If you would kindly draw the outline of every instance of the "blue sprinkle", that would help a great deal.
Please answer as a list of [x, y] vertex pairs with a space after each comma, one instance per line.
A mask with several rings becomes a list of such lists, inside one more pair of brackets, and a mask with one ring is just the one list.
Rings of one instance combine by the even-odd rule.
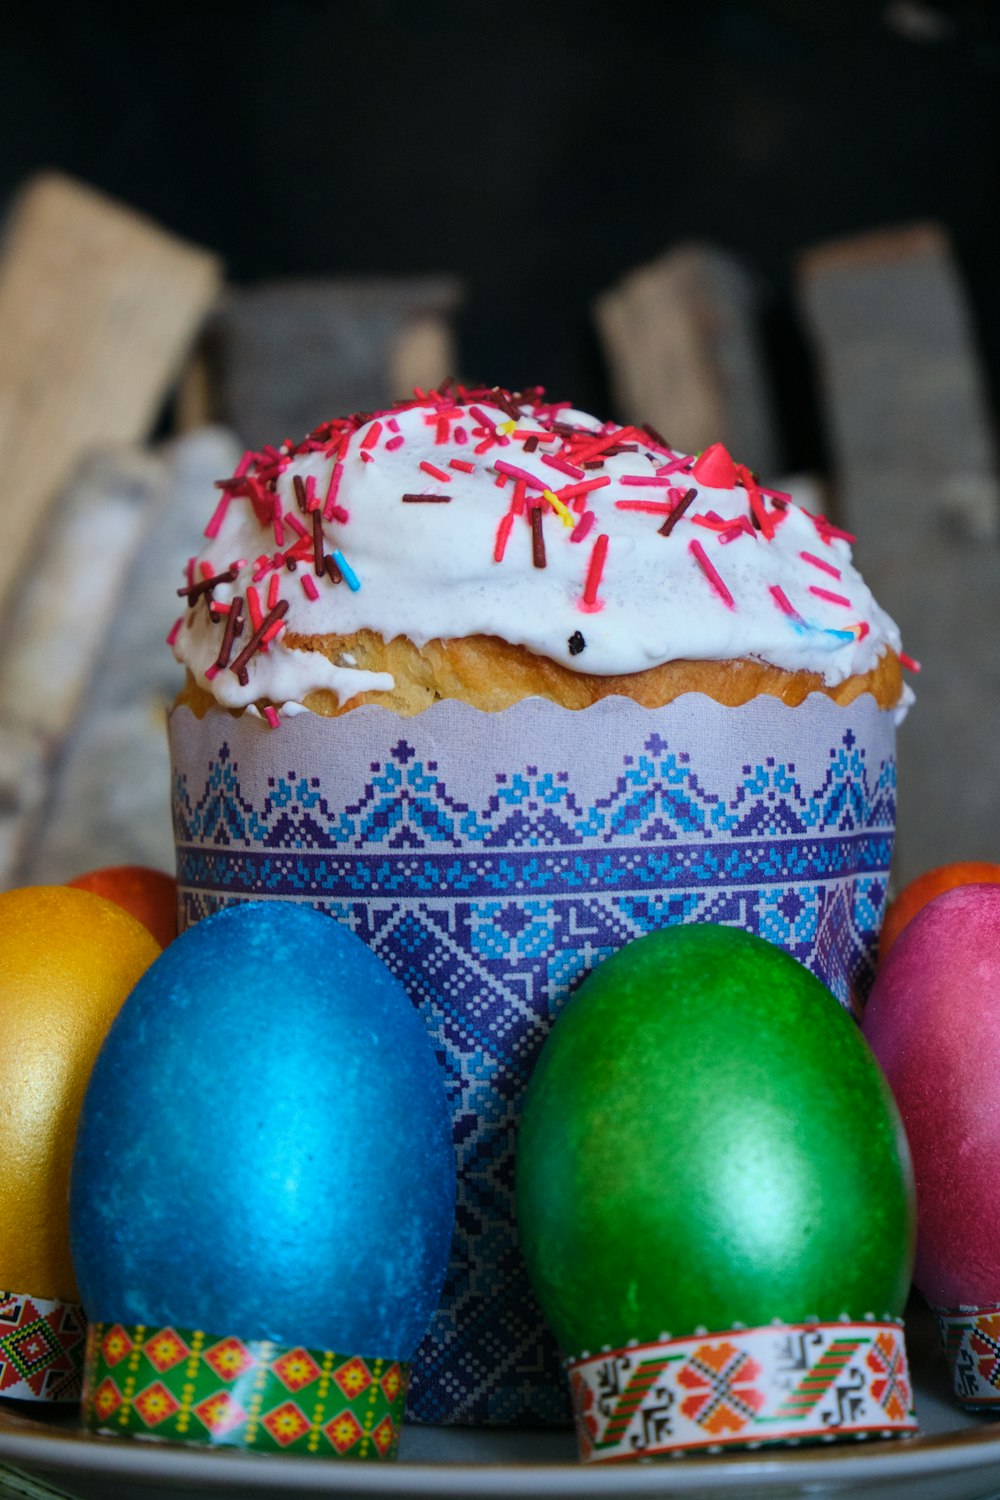
[[336, 548], [332, 555], [350, 589], [356, 593], [361, 587], [360, 581], [340, 550]]

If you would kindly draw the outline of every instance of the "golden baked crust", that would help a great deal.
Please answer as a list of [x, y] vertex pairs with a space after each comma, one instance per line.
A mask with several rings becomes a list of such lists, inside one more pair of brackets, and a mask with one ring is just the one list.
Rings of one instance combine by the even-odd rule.
[[[306, 696], [305, 705], [320, 716], [335, 717], [362, 704], [379, 704], [406, 718], [419, 713], [440, 699], [459, 699], [487, 712], [499, 711], [526, 697], [544, 697], [571, 709], [583, 709], [607, 695], [626, 696], [647, 707], [660, 707], [687, 692], [700, 692], [725, 705], [736, 706], [765, 693], [795, 707], [817, 691], [845, 705], [869, 691], [881, 708], [893, 708], [903, 692], [899, 659], [890, 648], [871, 671], [830, 687], [819, 674], [787, 671], [751, 658], [717, 661], [676, 660], [632, 674], [601, 676], [578, 672], [495, 637], [479, 635], [449, 640], [432, 640], [421, 648], [402, 636], [387, 642], [370, 630], [347, 636], [307, 637], [290, 633], [282, 638], [286, 648], [320, 651], [335, 663], [346, 663], [368, 671], [391, 673], [396, 685], [391, 691], [360, 693], [340, 706], [331, 690], [317, 690]], [[189, 677], [178, 699], [201, 717], [216, 700]]]

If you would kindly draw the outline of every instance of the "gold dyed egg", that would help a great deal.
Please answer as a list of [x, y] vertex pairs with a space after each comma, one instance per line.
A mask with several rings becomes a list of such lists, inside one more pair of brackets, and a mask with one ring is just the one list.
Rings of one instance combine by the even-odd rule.
[[69, 1175], [78, 1116], [93, 1063], [113, 1018], [135, 983], [162, 950], [144, 926], [112, 902], [75, 888], [39, 886], [0, 893], [0, 1266], [0, 1289], [44, 1298], [77, 1299], [76, 1285], [69, 1257], [67, 1217]]

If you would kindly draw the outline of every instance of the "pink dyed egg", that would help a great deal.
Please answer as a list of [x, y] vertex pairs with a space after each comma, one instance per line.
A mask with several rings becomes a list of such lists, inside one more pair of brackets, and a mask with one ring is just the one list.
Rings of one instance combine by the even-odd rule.
[[979, 884], [950, 889], [926, 905], [904, 929], [881, 966], [864, 1014], [862, 1028], [887, 1077], [902, 1114], [913, 1157], [918, 1207], [918, 1236], [914, 1283], [937, 1309], [982, 1308], [1000, 1304], [1000, 918], [1000, 885]]

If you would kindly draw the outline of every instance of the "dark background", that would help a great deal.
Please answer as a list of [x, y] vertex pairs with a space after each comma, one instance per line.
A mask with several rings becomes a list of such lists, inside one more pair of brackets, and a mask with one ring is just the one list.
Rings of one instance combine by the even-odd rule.
[[0, 24], [0, 195], [41, 166], [59, 167], [136, 206], [178, 233], [222, 253], [236, 283], [281, 276], [457, 272], [469, 289], [458, 327], [463, 374], [513, 386], [541, 381], [552, 394], [606, 412], [609, 400], [589, 310], [591, 299], [631, 268], [683, 239], [710, 239], [744, 256], [768, 289], [766, 341], [782, 408], [789, 466], [821, 466], [823, 445], [791, 289], [794, 257], [804, 246], [861, 230], [933, 217], [950, 229], [974, 306], [993, 390], [1000, 386], [1000, 297], [997, 268], [1000, 33], [995, 4], [802, 0], [725, 0], [475, 5], [443, 0], [272, 0], [268, 3], [72, 4], [9, 8]]

